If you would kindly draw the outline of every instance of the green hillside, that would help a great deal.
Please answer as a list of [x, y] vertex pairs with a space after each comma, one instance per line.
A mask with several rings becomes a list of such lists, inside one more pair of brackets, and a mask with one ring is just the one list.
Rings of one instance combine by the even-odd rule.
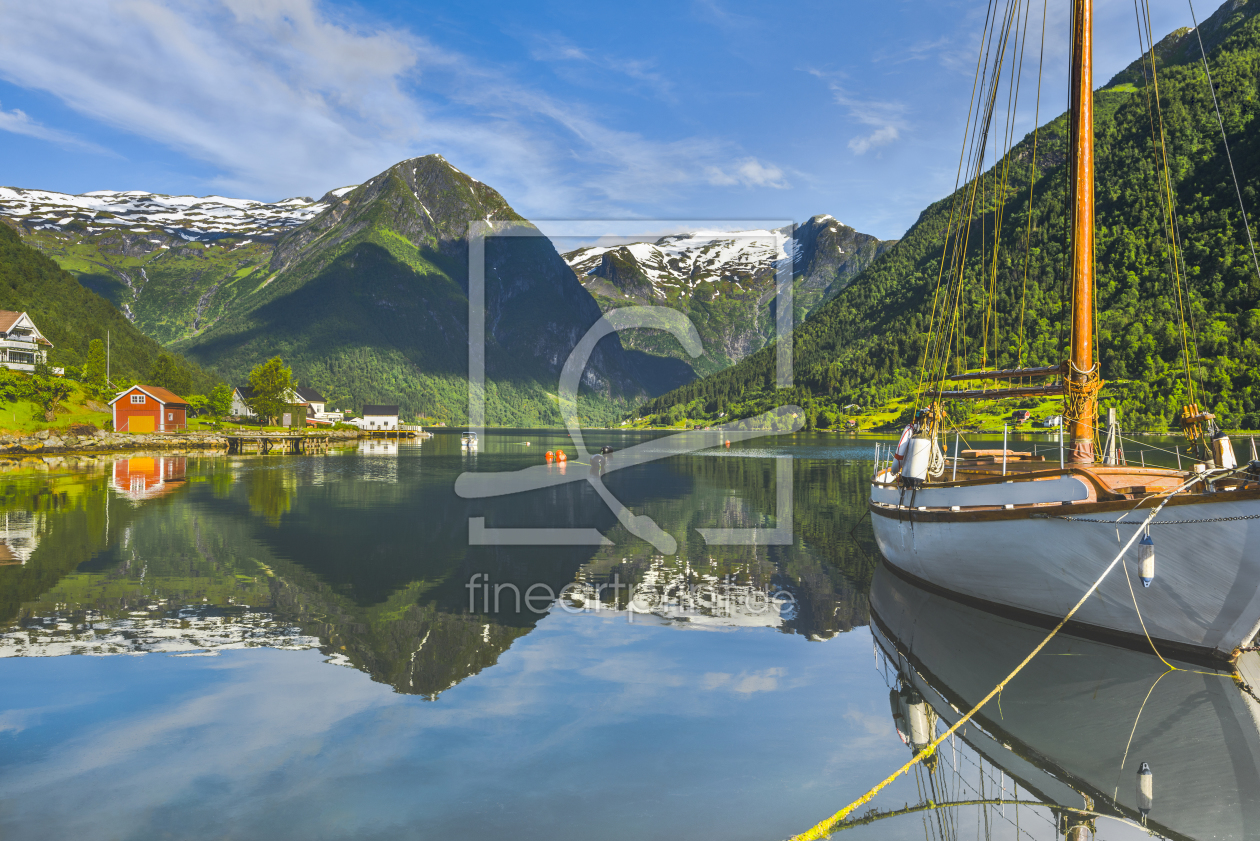
[[[235, 300], [211, 326], [172, 346], [233, 382], [243, 382], [252, 366], [275, 355], [284, 357], [302, 383], [318, 388], [336, 407], [357, 408], [366, 403], [398, 403], [405, 415], [427, 415], [455, 423], [465, 420], [468, 402], [468, 228], [470, 220], [524, 222], [497, 192], [434, 155], [401, 162], [344, 195], [336, 204], [278, 241], [266, 271], [249, 276], [252, 288]], [[556, 393], [560, 369], [575, 344], [601, 313], [547, 238], [496, 238], [486, 241], [486, 403], [488, 424], [520, 426], [560, 424]], [[588, 367], [581, 409], [588, 424], [616, 423], [644, 394], [635, 362], [613, 337], [602, 342]]]
[[[143, 334], [110, 302], [86, 288], [49, 257], [23, 242], [9, 225], [0, 224], [0, 309], [27, 312], [54, 346], [49, 355], [49, 364], [53, 366], [79, 366], [86, 361], [90, 341], [97, 339], [104, 341], [109, 333], [112, 375], [117, 379], [144, 380], [164, 351], [157, 342]], [[216, 380], [213, 376], [181, 359], [175, 364], [186, 372], [194, 393], [207, 391]]]
[[[667, 419], [752, 415], [776, 404], [804, 405], [812, 421], [853, 403], [866, 406], [913, 394], [927, 336], [933, 294], [953, 195], [928, 207], [902, 240], [873, 263], [853, 283], [799, 327], [795, 335], [795, 388], [773, 389], [774, 347], [766, 348], [732, 368], [649, 401], [640, 411]], [[1103, 378], [1110, 381], [1102, 402], [1121, 408], [1125, 426], [1162, 430], [1172, 423], [1185, 391], [1176, 306], [1162, 216], [1148, 102], [1153, 93], [1136, 64], [1096, 94], [1097, 327]], [[1210, 405], [1227, 427], [1260, 429], [1260, 284], [1248, 245], [1195, 35], [1182, 30], [1160, 43], [1158, 86], [1189, 284], [1189, 300], [1203, 366], [1195, 370], [1200, 402]], [[1067, 200], [1065, 116], [1039, 129], [1026, 295], [1023, 290], [1034, 138], [1028, 135], [1009, 155], [1011, 172], [999, 220], [997, 166], [981, 176], [981, 196], [968, 244], [963, 297], [966, 335], [978, 338], [987, 308], [997, 315], [997, 338], [968, 345], [966, 367], [1057, 364], [1064, 356]], [[1201, 26], [1247, 210], [1256, 208], [1260, 183], [1260, 30], [1260, 2], [1230, 1]], [[992, 233], [998, 221], [1002, 225], [995, 296], [984, 298], [992, 263]]]

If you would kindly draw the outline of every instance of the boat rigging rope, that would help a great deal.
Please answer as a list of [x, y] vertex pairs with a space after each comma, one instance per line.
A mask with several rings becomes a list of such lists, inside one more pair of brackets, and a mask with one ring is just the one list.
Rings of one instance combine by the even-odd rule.
[[[1145, 529], [1139, 527], [1097, 579], [1047, 636], [997, 685], [954, 724], [935, 738], [911, 759], [863, 795], [833, 815], [800, 834], [791, 837], [791, 841], [817, 841], [830, 835], [849, 814], [875, 797], [879, 792], [922, 761], [934, 754], [938, 746], [973, 718], [984, 706], [1004, 689], [1058, 633], [1096, 591], [1108, 575], [1122, 559]], [[1152, 510], [1141, 526], [1148, 525], [1174, 496], [1202, 480], [1203, 476], [1195, 476], [1175, 489]]]
[[[1244, 515], [1229, 517], [1179, 520], [1168, 520], [1150, 523], [1150, 525], [1174, 525], [1199, 524], [1260, 519], [1260, 514], [1254, 515]], [[1045, 515], [1049, 519], [1056, 519], [1065, 521], [1112, 525], [1118, 525], [1118, 521], [1093, 519], [1065, 516], [1057, 516]], [[1136, 525], [1136, 523], [1127, 523], [1124, 525]]]
[[[1168, 159], [1167, 142], [1161, 102], [1157, 67], [1158, 61], [1153, 38], [1149, 0], [1134, 0], [1140, 44], [1143, 48], [1143, 75], [1148, 84], [1143, 85], [1148, 115], [1151, 124], [1152, 144], [1161, 198], [1164, 202], [1162, 221], [1168, 241], [1170, 268], [1181, 327], [1182, 351], [1190, 403], [1199, 403], [1195, 396], [1196, 383], [1191, 371], [1192, 362], [1199, 372], [1201, 381], [1207, 381], [1199, 353], [1199, 343], [1190, 292], [1189, 280], [1186, 271], [1184, 250], [1181, 245], [1180, 228]], [[1147, 47], [1149, 47], [1149, 76], [1146, 71]]]
[[1202, 60], [1218, 123], [1221, 130], [1223, 145], [1238, 199], [1249, 246], [1257, 274], [1257, 278], [1260, 279], [1260, 260], [1257, 256], [1244, 202], [1228, 143], [1227, 135], [1220, 110], [1215, 87], [1210, 71], [1204, 46], [1202, 41], [1200, 29], [1194, 10], [1192, 0], [1188, 0], [1195, 34], [1199, 44]]

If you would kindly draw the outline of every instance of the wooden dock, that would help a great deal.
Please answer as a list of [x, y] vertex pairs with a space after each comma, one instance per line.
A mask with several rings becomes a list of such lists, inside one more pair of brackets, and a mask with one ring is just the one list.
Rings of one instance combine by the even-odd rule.
[[426, 432], [419, 426], [409, 427], [404, 425], [397, 429], [364, 430], [366, 437], [375, 438], [393, 439], [412, 438], [419, 438], [423, 439], [432, 437], [432, 433]]
[[238, 435], [228, 437], [228, 454], [258, 453], [263, 454], [315, 454], [326, 453], [330, 448], [332, 439], [328, 436], [310, 435]]

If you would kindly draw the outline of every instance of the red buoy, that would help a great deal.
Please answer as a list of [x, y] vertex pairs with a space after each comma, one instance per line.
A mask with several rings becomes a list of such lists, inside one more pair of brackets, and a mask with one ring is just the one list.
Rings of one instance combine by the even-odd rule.
[[552, 451], [547, 451], [545, 454], [545, 460], [549, 462], [553, 460], [554, 455]]
[[728, 440], [726, 440], [725, 443], [725, 447], [729, 448], [731, 446], [731, 442]]
[[563, 462], [567, 461], [567, 457], [564, 451], [556, 451], [556, 457], [558, 461]]

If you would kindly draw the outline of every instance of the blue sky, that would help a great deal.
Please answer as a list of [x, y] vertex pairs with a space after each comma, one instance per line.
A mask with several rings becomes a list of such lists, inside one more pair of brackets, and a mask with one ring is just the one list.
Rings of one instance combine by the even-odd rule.
[[[436, 152], [501, 192], [518, 211], [534, 219], [794, 219], [826, 212], [863, 231], [889, 239], [901, 235], [927, 203], [949, 193], [953, 183], [985, 3], [980, 0], [825, 0], [778, 4], [696, 0], [659, 3], [537, 2], [424, 3], [395, 0], [356, 3], [307, 0], [116, 0], [109, 2], [0, 0], [0, 184], [76, 193], [104, 189], [275, 199], [358, 183], [404, 158]], [[1138, 55], [1136, 28], [1129, 3], [1099, 0], [1095, 81], [1100, 85]], [[1046, 0], [1049, 9], [1042, 121], [1064, 110], [1067, 0]], [[1155, 31], [1161, 35], [1190, 21], [1182, 0], [1151, 0]], [[1019, 134], [1033, 127], [1031, 87], [1025, 93]], [[1216, 8], [1200, 1], [1200, 20]]]

